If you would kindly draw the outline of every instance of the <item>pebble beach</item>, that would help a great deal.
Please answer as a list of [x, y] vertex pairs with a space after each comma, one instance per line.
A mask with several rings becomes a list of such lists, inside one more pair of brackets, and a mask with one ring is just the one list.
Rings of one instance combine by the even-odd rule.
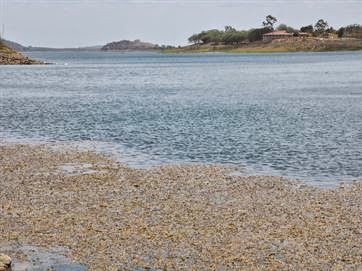
[[198, 165], [176, 165], [155, 167], [147, 170], [133, 168], [98, 153], [65, 146], [36, 145], [1, 143], [0, 151], [0, 252], [10, 256], [18, 265], [14, 264], [13, 270], [20, 270], [29, 259], [29, 250], [23, 248], [31, 246], [46, 251], [62, 248], [60, 254], [74, 264], [80, 264], [88, 270], [274, 270], [362, 270], [362, 181], [357, 181], [334, 188], [322, 188], [306, 185], [302, 182], [292, 181], [277, 177], [259, 176], [235, 176], [231, 167]]

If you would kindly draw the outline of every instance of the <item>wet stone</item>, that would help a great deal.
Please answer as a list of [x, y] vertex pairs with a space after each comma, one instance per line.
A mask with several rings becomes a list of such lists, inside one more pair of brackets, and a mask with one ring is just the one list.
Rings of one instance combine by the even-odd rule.
[[0, 271], [12, 271], [11, 268], [12, 261], [10, 257], [8, 255], [4, 254], [1, 254], [0, 252]]

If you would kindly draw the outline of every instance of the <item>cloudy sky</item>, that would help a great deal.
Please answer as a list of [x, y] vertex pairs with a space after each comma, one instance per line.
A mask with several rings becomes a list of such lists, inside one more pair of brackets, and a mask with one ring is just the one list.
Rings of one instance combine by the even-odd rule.
[[104, 44], [108, 42], [124, 39], [140, 39], [160, 44], [182, 45], [187, 43], [187, 38], [192, 34], [205, 29], [220, 28], [226, 25], [232, 25], [239, 29], [246, 28], [259, 27], [266, 15], [271, 14], [277, 17], [280, 23], [284, 23], [296, 27], [316, 22], [320, 18], [326, 19], [335, 28], [345, 25], [355, 23], [362, 24], [362, 0], [200, 0], [58, 0], [0, 0], [0, 24], [5, 24], [5, 38], [19, 42], [25, 45], [60, 47], [71, 47]]

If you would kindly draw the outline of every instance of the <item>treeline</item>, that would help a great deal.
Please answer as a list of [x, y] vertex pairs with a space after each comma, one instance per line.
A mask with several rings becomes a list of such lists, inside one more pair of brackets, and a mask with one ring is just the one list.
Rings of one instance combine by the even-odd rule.
[[338, 37], [356, 38], [361, 39], [362, 39], [362, 25], [355, 24], [344, 27], [342, 27], [337, 31]]
[[342, 27], [337, 30], [332, 27], [329, 26], [327, 22], [323, 20], [319, 20], [314, 26], [312, 25], [305, 26], [300, 29], [301, 32], [304, 32], [309, 33], [316, 37], [321, 36], [328, 36], [328, 34], [334, 34], [340, 38], [353, 38], [362, 39], [362, 25], [356, 24], [349, 25], [344, 27]]
[[268, 15], [263, 23], [263, 27], [246, 30], [238, 30], [231, 26], [227, 26], [222, 30], [214, 29], [200, 32], [189, 37], [188, 42], [195, 44], [219, 44], [234, 45], [244, 43], [259, 41], [263, 39], [263, 35], [277, 30], [283, 30], [296, 36], [298, 36], [302, 33], [307, 33], [311, 36], [318, 37], [329, 37], [331, 34], [339, 37], [356, 38], [362, 38], [362, 25], [350, 25], [336, 30], [332, 27], [329, 26], [328, 22], [322, 19], [318, 20], [314, 25], [310, 25], [304, 26], [299, 29], [295, 29], [285, 24], [281, 24], [274, 29], [274, 25], [278, 22], [277, 18], [271, 15]]
[[226, 26], [224, 30], [212, 29], [214, 30], [203, 31], [200, 33], [192, 35], [188, 40], [190, 43], [199, 44], [207, 44], [212, 43], [219, 44], [217, 43], [230, 44], [236, 44], [241, 43], [245, 41], [249, 41], [251, 42], [263, 39], [262, 38], [262, 35], [266, 33], [271, 32], [270, 29], [265, 27], [263, 28], [247, 30], [243, 30], [239, 31], [234, 28], [230, 26]]

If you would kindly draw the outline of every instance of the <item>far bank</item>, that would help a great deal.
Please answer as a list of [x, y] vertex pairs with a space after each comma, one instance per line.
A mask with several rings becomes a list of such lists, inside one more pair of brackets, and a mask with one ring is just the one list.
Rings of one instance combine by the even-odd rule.
[[181, 47], [178, 48], [166, 49], [161, 52], [165, 53], [191, 53], [214, 52], [243, 53], [270, 53], [293, 52], [317, 52], [340, 51], [351, 51], [362, 50], [362, 39], [334, 39], [312, 38], [294, 38], [290, 39], [278, 39], [270, 41], [261, 41], [234, 45], [214, 44], [198, 44]]

